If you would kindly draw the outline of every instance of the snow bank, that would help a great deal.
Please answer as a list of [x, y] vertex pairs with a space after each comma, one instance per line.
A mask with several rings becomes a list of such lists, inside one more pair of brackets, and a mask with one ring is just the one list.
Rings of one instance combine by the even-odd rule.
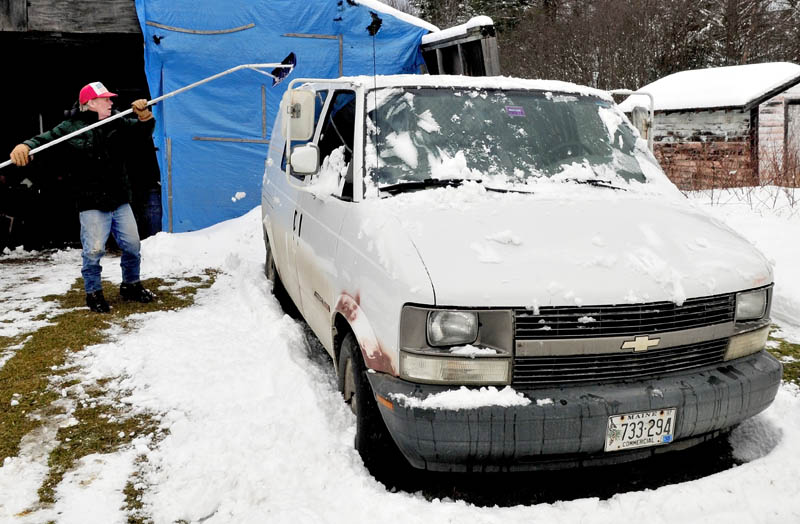
[[[352, 446], [356, 422], [336, 391], [331, 365], [308, 347], [302, 328], [280, 310], [264, 277], [259, 211], [255, 209], [245, 216], [199, 232], [171, 235], [162, 233], [144, 242], [144, 277], [182, 274], [213, 267], [222, 271], [213, 287], [198, 292], [196, 304], [188, 309], [136, 316], [134, 331], [114, 330], [111, 341], [88, 349], [79, 356], [84, 381], [112, 377], [109, 387], [124, 393], [134, 412], [157, 412], [167, 435], [153, 450], [136, 443], [114, 455], [88, 457], [57, 487], [58, 501], [54, 508], [14, 518], [33, 502], [45, 470], [42, 462], [31, 459], [35, 451], [25, 447], [21, 456], [5, 460], [0, 471], [0, 520], [14, 522], [77, 522], [119, 522], [120, 487], [131, 470], [133, 456], [145, 456], [145, 510], [156, 524], [179, 521], [213, 523], [248, 522], [288, 523], [395, 522], [428, 524], [432, 522], [531, 523], [606, 523], [645, 513], [653, 523], [796, 522], [800, 516], [800, 498], [796, 494], [800, 463], [794, 444], [800, 440], [800, 393], [796, 387], [782, 386], [774, 404], [765, 412], [741, 425], [731, 437], [734, 454], [748, 463], [708, 477], [651, 490], [622, 493], [604, 501], [594, 498], [505, 508], [479, 507], [448, 499], [426, 500], [421, 494], [391, 493], [369, 475]], [[800, 298], [800, 279], [795, 268], [797, 253], [786, 239], [799, 237], [798, 218], [780, 218], [736, 205], [710, 207], [710, 211], [752, 238], [776, 264], [775, 309], [789, 315]], [[421, 406], [523, 402], [511, 388], [455, 391], [421, 401]], [[77, 270], [71, 258], [40, 269], [40, 276]], [[537, 405], [548, 406], [553, 399], [537, 399]], [[696, 205], [707, 207], [698, 195]]]

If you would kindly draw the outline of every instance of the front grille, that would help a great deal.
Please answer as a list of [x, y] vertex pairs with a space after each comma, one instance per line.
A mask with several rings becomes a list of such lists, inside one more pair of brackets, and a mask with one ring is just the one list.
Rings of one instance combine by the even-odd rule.
[[724, 294], [708, 297], [689, 299], [679, 306], [672, 302], [657, 302], [644, 304], [570, 307], [540, 307], [537, 312], [524, 309], [515, 309], [515, 336], [517, 340], [532, 340], [613, 336], [626, 336], [652, 334], [668, 331], [689, 329], [733, 321], [735, 312], [735, 294]]
[[583, 382], [595, 383], [621, 381], [628, 379], [636, 379], [698, 368], [723, 362], [724, 355], [728, 342], [728, 338], [637, 353], [590, 355], [576, 355], [537, 357], [516, 357], [514, 361], [513, 386], [557, 386]]

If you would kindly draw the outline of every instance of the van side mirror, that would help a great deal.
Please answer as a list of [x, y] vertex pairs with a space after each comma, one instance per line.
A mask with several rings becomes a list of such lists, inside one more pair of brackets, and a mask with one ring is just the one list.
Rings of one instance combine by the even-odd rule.
[[319, 148], [314, 144], [306, 144], [293, 148], [291, 155], [291, 163], [292, 171], [298, 174], [305, 175], [315, 174], [318, 170], [319, 166]]
[[290, 89], [284, 95], [281, 106], [284, 108], [283, 119], [283, 124], [286, 131], [286, 136], [288, 141], [303, 141], [312, 139], [314, 128], [315, 104], [315, 95], [313, 91], [305, 90], [298, 90]]

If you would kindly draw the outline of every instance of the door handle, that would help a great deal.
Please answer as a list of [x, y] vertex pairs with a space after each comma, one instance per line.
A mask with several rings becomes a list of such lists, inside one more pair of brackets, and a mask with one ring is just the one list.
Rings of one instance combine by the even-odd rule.
[[298, 237], [300, 237], [302, 229], [303, 215], [304, 214], [300, 214], [300, 218], [298, 228], [298, 233], [297, 231]]
[[292, 226], [293, 233], [296, 229], [296, 225], [297, 213], [298, 215], [296, 208], [294, 211], [293, 222], [293, 228]]

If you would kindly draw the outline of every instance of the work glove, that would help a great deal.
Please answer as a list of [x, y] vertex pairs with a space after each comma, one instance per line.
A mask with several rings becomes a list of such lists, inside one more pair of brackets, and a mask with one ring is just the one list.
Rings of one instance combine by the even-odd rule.
[[30, 159], [28, 154], [31, 148], [25, 144], [18, 144], [12, 151], [10, 155], [11, 160], [15, 165], [20, 166], [24, 166], [28, 164]]
[[133, 112], [135, 113], [139, 121], [145, 122], [153, 118], [153, 114], [148, 108], [146, 99], [138, 99], [133, 102], [132, 105]]

